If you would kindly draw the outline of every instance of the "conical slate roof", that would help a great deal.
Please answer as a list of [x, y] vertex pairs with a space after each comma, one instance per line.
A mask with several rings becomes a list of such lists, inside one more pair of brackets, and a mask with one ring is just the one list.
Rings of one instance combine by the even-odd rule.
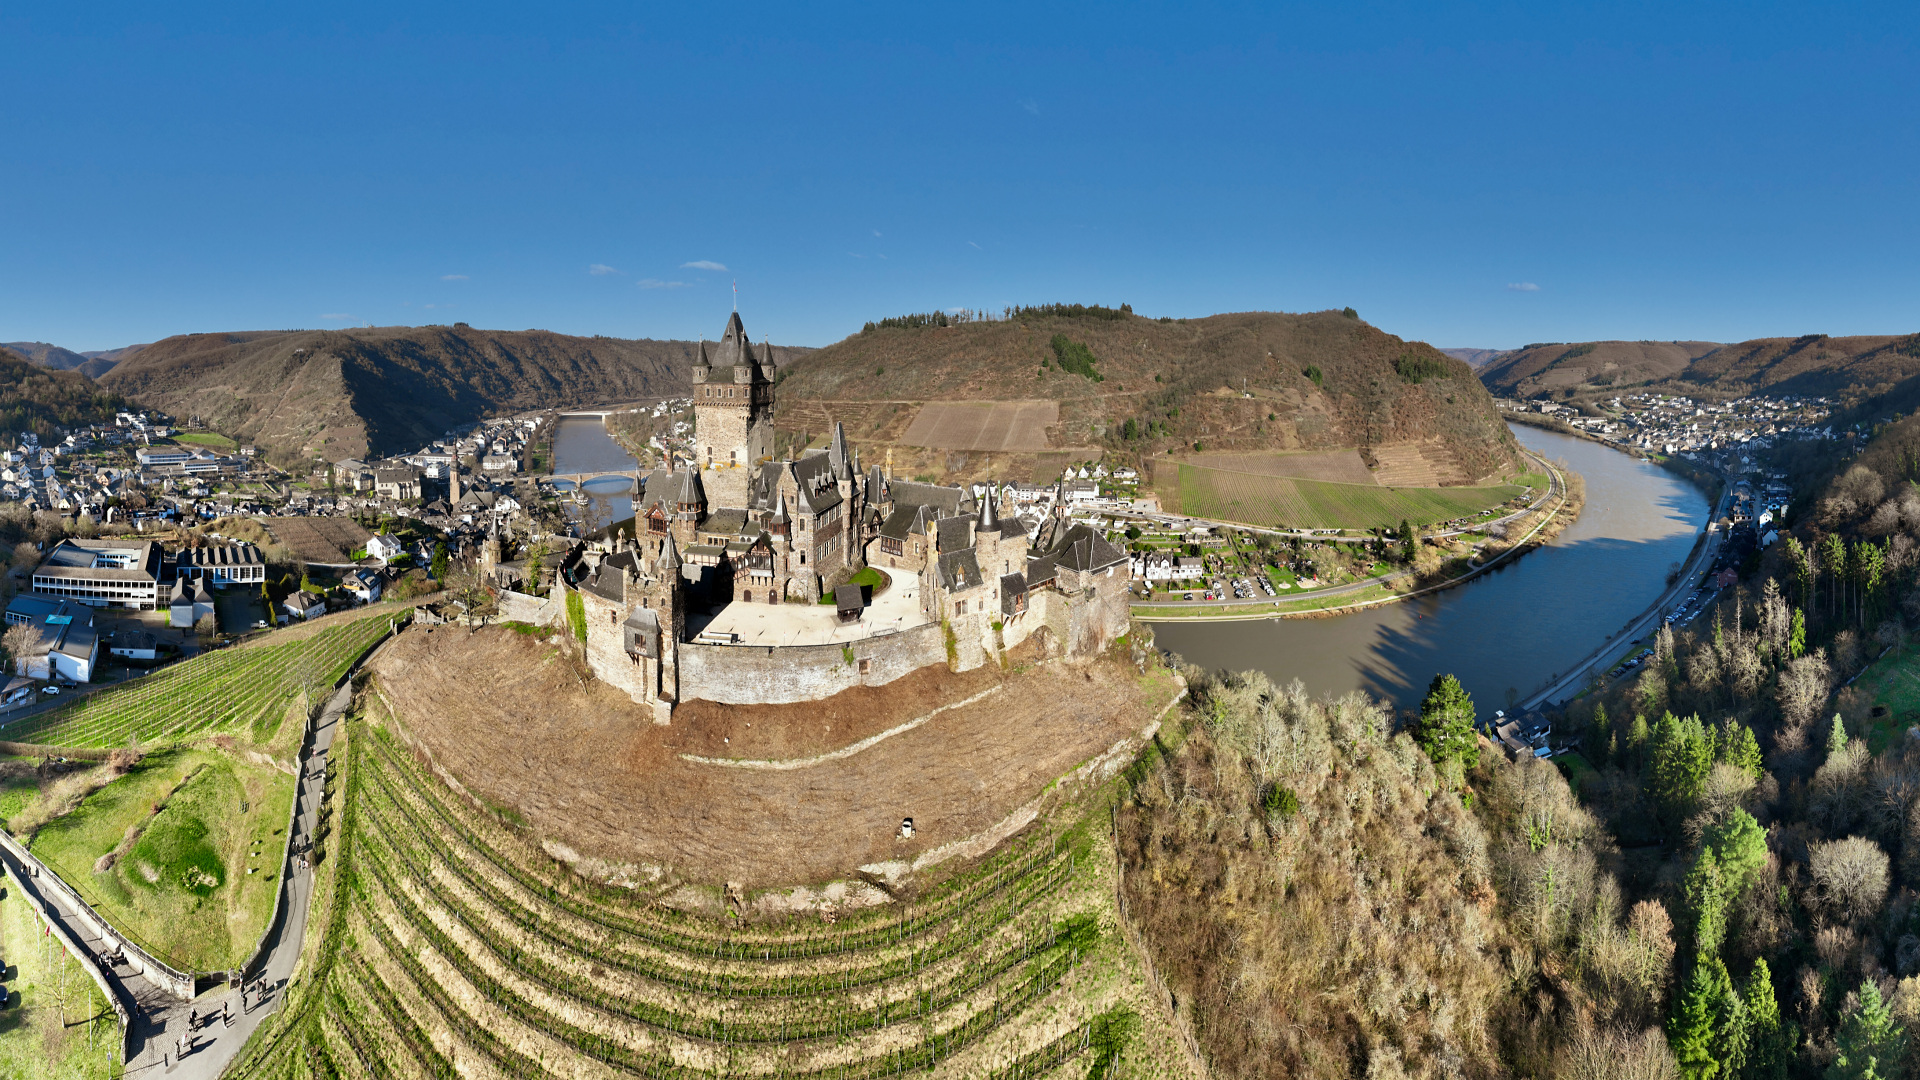
[[978, 532], [999, 532], [1000, 528], [995, 505], [995, 494], [993, 485], [989, 482], [980, 513]]
[[661, 571], [677, 571], [681, 565], [675, 542], [670, 531], [665, 537], [658, 565]]

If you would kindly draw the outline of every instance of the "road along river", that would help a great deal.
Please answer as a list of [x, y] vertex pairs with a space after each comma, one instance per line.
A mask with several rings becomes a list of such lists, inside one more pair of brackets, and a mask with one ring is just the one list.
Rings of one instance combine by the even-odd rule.
[[1422, 597], [1331, 618], [1233, 622], [1154, 623], [1158, 644], [1206, 668], [1235, 670], [1258, 669], [1283, 682], [1299, 678], [1315, 694], [1362, 690], [1402, 706], [1416, 706], [1434, 674], [1447, 671], [1459, 677], [1484, 714], [1505, 706], [1509, 688], [1523, 701], [1550, 680], [1585, 660], [1665, 592], [1670, 566], [1685, 562], [1708, 518], [1708, 498], [1692, 484], [1655, 465], [1591, 441], [1516, 425], [1514, 432], [1524, 445], [1550, 459], [1562, 459], [1586, 480], [1586, 504], [1578, 520], [1542, 548], [1510, 561], [1460, 586]]

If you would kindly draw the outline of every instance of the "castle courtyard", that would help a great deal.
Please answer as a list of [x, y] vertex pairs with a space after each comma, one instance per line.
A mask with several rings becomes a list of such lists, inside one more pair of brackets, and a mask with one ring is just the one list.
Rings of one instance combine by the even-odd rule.
[[920, 580], [909, 572], [893, 571], [891, 585], [874, 597], [857, 622], [841, 623], [832, 604], [732, 602], [702, 624], [703, 615], [688, 615], [689, 633], [701, 642], [737, 644], [745, 646], [785, 646], [848, 643], [878, 635], [894, 633], [933, 621], [920, 605]]

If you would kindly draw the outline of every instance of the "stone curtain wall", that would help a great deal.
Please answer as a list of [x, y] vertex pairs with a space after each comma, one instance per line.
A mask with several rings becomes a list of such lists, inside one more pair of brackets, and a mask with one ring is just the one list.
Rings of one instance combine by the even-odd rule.
[[551, 598], [543, 598], [508, 590], [501, 590], [498, 600], [498, 618], [503, 621], [518, 621], [537, 626], [549, 626], [564, 627], [566, 623], [565, 600], [557, 585]]
[[[841, 644], [775, 647], [682, 643], [679, 647], [682, 700], [697, 698], [728, 704], [783, 704], [819, 700], [855, 686], [882, 686], [925, 666], [946, 663], [944, 634], [939, 624], [927, 624], [894, 634], [874, 637], [851, 643], [853, 662], [848, 664], [845, 649]], [[867, 674], [860, 673], [862, 660], [869, 661]]]

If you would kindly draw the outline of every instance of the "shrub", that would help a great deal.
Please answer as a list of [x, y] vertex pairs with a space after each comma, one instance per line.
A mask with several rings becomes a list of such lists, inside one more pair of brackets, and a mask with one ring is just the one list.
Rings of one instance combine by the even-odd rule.
[[1049, 343], [1062, 371], [1081, 375], [1095, 382], [1103, 381], [1103, 377], [1095, 369], [1096, 359], [1086, 345], [1073, 341], [1063, 334], [1055, 334]]
[[1403, 381], [1417, 385], [1427, 378], [1444, 378], [1451, 377], [1453, 373], [1442, 359], [1408, 353], [1403, 354], [1394, 361], [1395, 370]]
[[1302, 369], [1302, 375], [1314, 383], [1318, 387], [1323, 386], [1323, 374], [1320, 368], [1316, 365], [1309, 365]]

